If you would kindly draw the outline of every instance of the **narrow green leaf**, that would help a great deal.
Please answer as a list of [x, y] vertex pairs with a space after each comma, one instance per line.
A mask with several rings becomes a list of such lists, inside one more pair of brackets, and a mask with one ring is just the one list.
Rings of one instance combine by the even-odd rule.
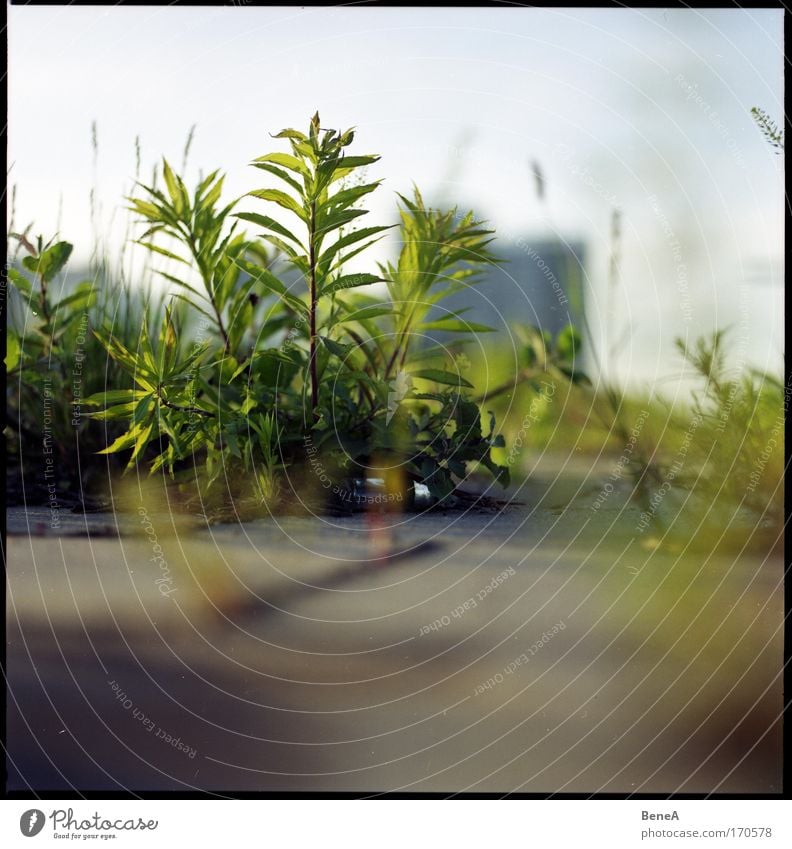
[[96, 302], [97, 296], [97, 292], [92, 281], [84, 281], [77, 285], [73, 293], [63, 298], [52, 307], [52, 311], [55, 315], [60, 311], [69, 306], [76, 309], [88, 309]]
[[182, 263], [189, 266], [189, 262], [173, 253], [152, 243], [134, 240], [134, 243], [142, 246], [153, 252], [157, 253], [175, 261]]
[[157, 221], [161, 218], [159, 208], [153, 203], [135, 198], [127, 198], [133, 204], [128, 209], [141, 215], [147, 219], [153, 221]]
[[369, 237], [377, 234], [389, 229], [396, 225], [381, 226], [362, 228], [339, 238], [333, 245], [325, 250], [321, 255], [319, 259], [320, 264], [326, 265], [339, 251]]
[[248, 195], [264, 200], [273, 202], [285, 209], [292, 212], [300, 218], [303, 222], [307, 222], [307, 216], [304, 210], [295, 199], [284, 192], [274, 189], [262, 189], [249, 192]]
[[444, 403], [448, 400], [446, 395], [444, 395], [437, 393], [429, 393], [411, 392], [406, 396], [408, 399], [421, 400], [430, 400]]
[[378, 188], [382, 181], [380, 180], [373, 183], [359, 186], [355, 186], [338, 192], [327, 200], [327, 204], [338, 209], [344, 209], [354, 203], [362, 197]]
[[15, 268], [8, 267], [8, 276], [13, 285], [23, 294], [29, 297], [33, 291], [29, 280]]
[[319, 336], [320, 339], [329, 352], [343, 360], [346, 359], [355, 346], [342, 344], [327, 337]]
[[118, 452], [134, 446], [139, 436], [142, 429], [140, 423], [132, 427], [126, 432], [120, 436], [108, 446], [96, 453], [101, 454], [109, 454]]
[[195, 205], [197, 208], [201, 204], [202, 196], [212, 184], [219, 173], [219, 169], [216, 169], [200, 182], [195, 191]]
[[267, 171], [286, 183], [299, 195], [303, 193], [303, 188], [298, 181], [284, 170], [266, 162], [253, 162], [253, 166], [261, 170]]
[[202, 298], [206, 298], [205, 294], [196, 289], [190, 284], [174, 276], [162, 271], [158, 271], [156, 272], [173, 284], [185, 289]]
[[448, 332], [475, 333], [495, 332], [496, 329], [485, 325], [454, 317], [448, 317], [424, 323], [420, 325], [420, 330], [435, 330]]
[[126, 403], [112, 406], [103, 410], [87, 413], [87, 417], [96, 421], [129, 421], [132, 414], [137, 403], [136, 401]]
[[298, 174], [303, 177], [310, 177], [310, 173], [308, 169], [302, 161], [296, 157], [283, 153], [271, 153], [264, 156], [256, 158], [252, 163], [272, 163], [283, 167]]
[[368, 214], [368, 210], [363, 210], [351, 209], [353, 210], [330, 211], [329, 213], [317, 216], [316, 230], [319, 237], [323, 238], [335, 230], [338, 229], [358, 217]]
[[305, 277], [307, 277], [309, 268], [308, 257], [304, 254], [300, 254], [291, 246], [278, 237], [271, 234], [263, 234], [261, 238], [265, 241], [271, 244], [287, 258], [290, 263], [300, 270]]
[[125, 403], [138, 400], [145, 394], [139, 390], [125, 389], [123, 390], [110, 390], [93, 394], [82, 400], [82, 404], [92, 406], [111, 405]]
[[366, 273], [359, 273], [342, 276], [337, 278], [324, 288], [319, 296], [324, 296], [332, 294], [336, 292], [358, 287], [370, 285], [377, 282], [381, 282], [382, 278], [377, 275]]
[[170, 196], [172, 205], [177, 215], [180, 216], [186, 211], [184, 207], [184, 200], [179, 180], [172, 170], [167, 161], [163, 158], [163, 175], [168, 192]]
[[467, 387], [468, 388], [474, 388], [473, 385], [459, 375], [458, 374], [437, 369], [426, 369], [417, 371], [411, 373], [411, 377], [424, 379], [447, 385]]
[[284, 284], [270, 271], [242, 258], [236, 258], [234, 261], [235, 265], [246, 273], [256, 282], [260, 283], [266, 288], [278, 294], [286, 294], [287, 290]]
[[[212, 209], [217, 201], [220, 199], [224, 182], [224, 177], [221, 177], [201, 200], [201, 206], [207, 209]], [[222, 218], [226, 216], [222, 213], [217, 217]]]
[[292, 309], [300, 314], [308, 314], [308, 306], [301, 300], [290, 292], [280, 280], [271, 272], [239, 257], [234, 262], [255, 281], [274, 293]]
[[375, 163], [381, 158], [379, 155], [366, 155], [364, 156], [349, 156], [341, 158], [338, 163], [330, 180], [330, 184], [348, 175], [357, 168]]
[[307, 141], [307, 137], [301, 132], [291, 128], [286, 128], [273, 136], [273, 138], [287, 138], [302, 141]]
[[234, 217], [256, 224], [293, 241], [303, 252], [307, 251], [298, 238], [285, 227], [270, 217], [254, 213], [237, 213]]
[[172, 294], [172, 297], [176, 298], [182, 301], [211, 320], [213, 324], [217, 324], [217, 318], [206, 309], [197, 304], [185, 295], [181, 293], [177, 292]]
[[316, 152], [309, 141], [292, 140], [292, 148], [295, 153], [309, 160], [311, 163], [316, 164], [318, 158]]
[[7, 334], [5, 363], [7, 372], [13, 371], [19, 363], [21, 358], [21, 352], [20, 341], [16, 334], [10, 331]]
[[153, 427], [153, 423], [150, 423], [142, 429], [137, 438], [128, 466], [129, 467], [133, 465], [135, 460], [148, 444]]
[[336, 323], [340, 324], [342, 323], [356, 321], [366, 321], [386, 315], [392, 316], [396, 312], [392, 306], [386, 306], [372, 307], [371, 306], [355, 310], [342, 318], [338, 319]]

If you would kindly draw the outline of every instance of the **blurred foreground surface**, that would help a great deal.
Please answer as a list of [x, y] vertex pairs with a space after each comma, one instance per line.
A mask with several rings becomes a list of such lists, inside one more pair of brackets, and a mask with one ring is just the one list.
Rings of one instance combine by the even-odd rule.
[[536, 477], [516, 495], [523, 504], [495, 512], [475, 511], [380, 519], [394, 528], [374, 531], [369, 517], [270, 519], [187, 532], [167, 514], [144, 505], [127, 515], [64, 516], [59, 532], [30, 537], [26, 531], [49, 529], [48, 509], [9, 512], [7, 617], [9, 790], [263, 791], [444, 792], [781, 792], [783, 562], [755, 555], [655, 548], [635, 529], [639, 511], [618, 489], [602, 498], [603, 469], [596, 474]]

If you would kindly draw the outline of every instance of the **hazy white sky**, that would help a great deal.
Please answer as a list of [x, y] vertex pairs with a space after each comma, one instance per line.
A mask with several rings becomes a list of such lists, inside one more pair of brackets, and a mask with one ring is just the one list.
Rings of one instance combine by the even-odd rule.
[[[508, 240], [537, 231], [584, 238], [589, 246], [590, 310], [595, 325], [602, 321], [611, 208], [618, 204], [624, 215], [622, 286], [616, 308], [618, 321], [633, 326], [633, 340], [620, 365], [625, 376], [649, 377], [669, 370], [671, 337], [733, 322], [746, 358], [760, 365], [779, 363], [783, 325], [783, 167], [753, 123], [748, 110], [758, 104], [781, 122], [783, 114], [783, 16], [779, 10], [394, 9], [27, 7], [9, 7], [10, 183], [17, 185], [16, 226], [35, 220], [35, 232], [55, 229], [62, 197], [61, 234], [76, 244], [75, 257], [88, 257], [92, 240], [88, 196], [96, 184], [111, 244], [121, 233], [121, 214], [109, 223], [133, 183], [135, 135], [141, 138], [144, 174], [161, 154], [178, 163], [189, 126], [198, 124], [190, 160], [193, 175], [218, 167], [227, 172], [229, 198], [266, 183], [248, 161], [278, 145], [267, 135], [285, 126], [303, 127], [317, 108], [325, 126], [358, 126], [357, 149], [383, 155], [372, 175], [388, 178], [371, 203], [372, 218], [391, 219], [395, 191], [408, 191], [414, 180], [429, 196], [475, 207]], [[537, 199], [529, 164], [538, 161], [548, 182], [546, 204]], [[98, 124], [99, 158], [94, 172], [89, 134], [92, 120]]]

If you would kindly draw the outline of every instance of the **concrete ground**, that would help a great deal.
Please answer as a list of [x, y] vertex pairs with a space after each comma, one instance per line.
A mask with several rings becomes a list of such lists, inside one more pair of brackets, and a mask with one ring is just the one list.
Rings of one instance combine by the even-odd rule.
[[603, 499], [607, 469], [543, 468], [515, 495], [522, 503], [499, 512], [482, 510], [373, 518], [268, 517], [242, 524], [192, 528], [144, 499], [128, 514], [63, 515], [53, 530], [49, 508], [9, 511], [7, 619], [9, 790], [263, 791], [444, 792], [781, 792], [783, 561], [737, 552], [714, 555], [702, 544], [668, 546], [637, 529], [640, 511], [618, 486]]

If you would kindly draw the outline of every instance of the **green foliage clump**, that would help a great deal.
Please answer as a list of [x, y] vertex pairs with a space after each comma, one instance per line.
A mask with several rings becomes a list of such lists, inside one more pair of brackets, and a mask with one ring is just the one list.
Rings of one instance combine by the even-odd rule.
[[91, 335], [90, 328], [99, 307], [99, 291], [93, 280], [84, 280], [66, 288], [58, 280], [72, 253], [72, 245], [64, 241], [44, 241], [43, 236], [30, 240], [26, 234], [10, 233], [25, 253], [20, 263], [11, 264], [6, 271], [11, 287], [6, 301], [8, 309], [6, 352], [7, 400], [6, 433], [10, 481], [18, 476], [17, 486], [25, 488], [27, 498], [35, 500], [45, 489], [54, 495], [66, 484], [75, 489], [90, 482], [77, 472], [75, 481], [63, 470], [73, 468], [78, 440], [90, 451], [101, 448], [101, 436], [89, 433], [88, 420], [80, 414], [80, 401], [104, 385], [104, 376], [96, 366], [105, 359], [100, 345]]
[[[491, 450], [505, 446], [491, 414], [484, 433], [480, 406], [486, 399], [463, 374], [468, 365], [462, 346], [474, 335], [491, 329], [438, 307], [444, 299], [475, 285], [497, 258], [490, 248], [495, 234], [469, 213], [428, 208], [416, 187], [411, 197], [399, 195], [399, 225], [359, 226], [363, 200], [381, 185], [360, 175], [380, 157], [348, 154], [355, 132], [321, 128], [317, 113], [305, 133], [287, 128], [274, 137], [287, 142], [291, 152], [268, 152], [251, 163], [278, 182], [246, 194], [263, 207], [237, 212], [242, 198], [223, 203], [223, 178], [216, 170], [189, 190], [183, 177], [162, 161], [162, 186], [140, 184], [128, 207], [146, 226], [136, 241], [168, 268], [158, 272], [172, 289], [172, 301], [158, 310], [142, 309], [135, 333], [119, 333], [109, 310], [91, 320], [91, 344], [100, 344], [108, 367], [106, 381], [79, 401], [108, 429], [109, 443], [98, 453], [124, 456], [127, 469], [141, 465], [181, 482], [197, 482], [202, 497], [214, 491], [222, 476], [226, 495], [276, 505], [293, 498], [286, 485], [298, 489], [299, 499], [321, 490], [324, 501], [342, 501], [358, 479], [379, 478], [409, 504], [416, 482], [425, 484], [436, 501], [453, 503], [458, 484], [479, 466], [505, 486], [509, 470], [493, 461]], [[35, 333], [9, 348], [11, 371], [30, 367], [29, 358], [62, 357], [74, 310], [85, 309], [96, 290], [83, 283], [66, 300], [50, 306], [46, 285], [65, 263], [72, 247], [63, 242], [33, 250], [24, 265], [37, 277], [43, 317]], [[555, 367], [557, 374], [577, 381], [570, 352], [580, 342], [572, 328], [542, 348], [543, 363], [531, 363], [531, 376]], [[398, 227], [399, 257], [368, 270], [357, 270], [367, 251], [394, 226]], [[441, 347], [418, 341], [439, 330], [458, 340]], [[19, 290], [30, 295], [34, 284], [15, 274]], [[24, 346], [25, 365], [15, 360]], [[58, 315], [57, 334], [49, 313]], [[253, 225], [254, 236], [240, 228]]]
[[728, 331], [720, 330], [690, 346], [679, 339], [676, 346], [702, 380], [701, 389], [694, 393], [693, 420], [698, 424], [694, 439], [690, 440], [691, 473], [687, 484], [695, 491], [706, 521], [727, 528], [738, 510], [751, 514], [753, 529], [761, 536], [776, 534], [780, 538], [784, 522], [783, 485], [784, 459], [784, 427], [788, 390], [774, 377], [754, 370], [731, 377], [726, 364], [725, 340]]
[[769, 144], [776, 149], [776, 153], [781, 154], [784, 152], [784, 135], [783, 130], [779, 128], [776, 122], [772, 120], [766, 111], [758, 107], [752, 107], [751, 114], [758, 127]]

